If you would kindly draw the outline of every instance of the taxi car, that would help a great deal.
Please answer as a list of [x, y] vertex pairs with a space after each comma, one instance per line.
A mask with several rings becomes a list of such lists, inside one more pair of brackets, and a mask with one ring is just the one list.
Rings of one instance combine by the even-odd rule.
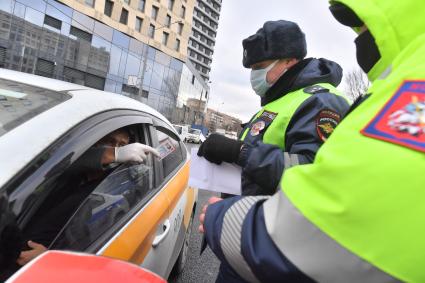
[[[67, 210], [70, 216], [65, 219], [56, 219], [62, 227], [49, 241], [47, 248], [51, 250], [62, 250], [77, 251], [110, 257], [131, 262], [154, 272], [163, 278], [168, 278], [172, 270], [177, 273], [183, 269], [187, 254], [192, 221], [197, 199], [197, 190], [188, 186], [190, 155], [170, 122], [161, 114], [144, 104], [121, 95], [101, 91], [65, 82], [14, 71], [0, 69], [0, 239], [0, 246], [8, 248], [7, 252], [0, 247], [0, 268], [11, 268], [27, 240], [31, 240], [26, 234], [33, 226], [49, 229], [49, 224], [42, 221], [47, 216], [52, 217], [51, 208], [55, 206]], [[107, 173], [77, 206], [68, 207], [62, 204], [73, 195], [73, 188], [69, 189], [72, 179], [65, 178], [89, 149], [93, 148], [100, 139], [123, 127], [131, 134], [131, 141], [157, 147], [165, 140], [173, 144], [174, 150], [162, 159], [149, 156], [142, 164], [124, 164], [109, 167]], [[19, 234], [10, 237], [11, 230]]]

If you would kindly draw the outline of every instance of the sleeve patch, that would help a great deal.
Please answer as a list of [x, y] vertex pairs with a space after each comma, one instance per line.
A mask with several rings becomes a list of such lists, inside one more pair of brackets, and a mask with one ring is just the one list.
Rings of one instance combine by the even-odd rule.
[[405, 81], [387, 103], [366, 127], [360, 132], [364, 135], [373, 138], [404, 146], [418, 151], [425, 152], [425, 81]]
[[316, 130], [319, 136], [322, 140], [322, 141], [326, 141], [333, 132], [336, 127], [339, 123], [341, 119], [340, 115], [334, 111], [326, 109], [327, 110], [323, 110], [317, 115], [316, 122]]

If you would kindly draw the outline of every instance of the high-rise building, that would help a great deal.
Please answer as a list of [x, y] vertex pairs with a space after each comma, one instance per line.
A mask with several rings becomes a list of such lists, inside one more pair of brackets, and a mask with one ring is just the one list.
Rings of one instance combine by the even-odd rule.
[[196, 113], [187, 106], [189, 98], [207, 102], [209, 87], [187, 58], [187, 45], [191, 31], [192, 14], [196, 0], [0, 0], [0, 67], [40, 75], [71, 82], [107, 91], [119, 93], [141, 101], [151, 106], [168, 118], [183, 123], [188, 123], [200, 115], [198, 109]]
[[188, 52], [189, 59], [204, 79], [205, 81], [209, 81], [209, 72], [210, 74], [212, 60], [217, 32], [222, 0], [196, 0], [196, 4], [194, 8], [193, 15], [192, 30], [189, 41]]

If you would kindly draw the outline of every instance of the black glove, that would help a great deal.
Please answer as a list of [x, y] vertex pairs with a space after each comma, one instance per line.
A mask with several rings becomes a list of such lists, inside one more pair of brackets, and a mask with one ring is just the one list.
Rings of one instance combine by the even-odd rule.
[[219, 134], [212, 134], [203, 142], [198, 151], [198, 156], [202, 156], [209, 161], [216, 164], [221, 164], [223, 161], [231, 163], [236, 162], [238, 159], [241, 147], [244, 143], [242, 141], [231, 139]]

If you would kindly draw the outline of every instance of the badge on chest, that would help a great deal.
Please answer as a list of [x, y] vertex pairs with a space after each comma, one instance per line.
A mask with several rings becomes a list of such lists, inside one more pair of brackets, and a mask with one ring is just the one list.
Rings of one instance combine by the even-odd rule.
[[253, 136], [257, 136], [261, 133], [271, 124], [278, 114], [273, 112], [267, 111], [263, 111], [262, 113], [251, 126], [250, 135]]

